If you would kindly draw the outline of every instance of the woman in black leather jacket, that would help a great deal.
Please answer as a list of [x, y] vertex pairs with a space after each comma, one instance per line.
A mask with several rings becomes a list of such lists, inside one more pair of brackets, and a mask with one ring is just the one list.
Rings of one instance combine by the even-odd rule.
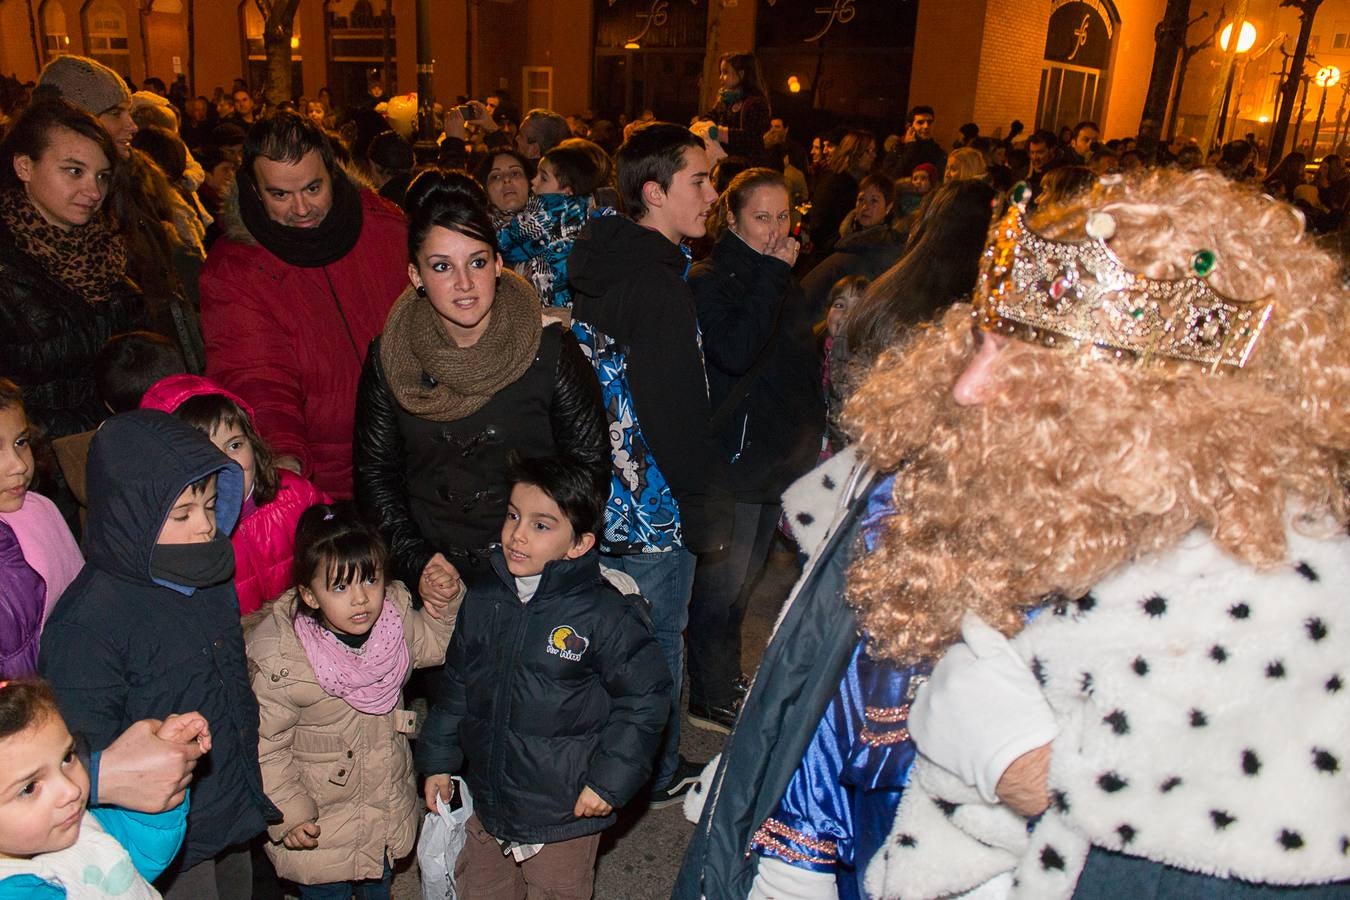
[[568, 331], [557, 324], [542, 326], [536, 293], [521, 277], [503, 269], [483, 190], [465, 175], [432, 171], [419, 176], [408, 189], [410, 285], [392, 308], [384, 333], [371, 344], [358, 389], [354, 446], [355, 493], [365, 514], [378, 523], [391, 547], [394, 575], [425, 598], [440, 600], [457, 590], [458, 568], [479, 563], [480, 551], [498, 539], [510, 490], [505, 470], [508, 453], [529, 457], [566, 455], [594, 469], [597, 482], [608, 485], [610, 462], [605, 417], [595, 372]]
[[126, 250], [102, 209], [118, 158], [112, 139], [97, 119], [63, 100], [53, 99], [32, 104], [14, 123], [0, 147], [0, 373], [22, 387], [28, 417], [53, 438], [91, 429], [107, 415], [95, 396], [94, 359], [110, 335], [138, 328], [142, 309], [142, 295], [125, 276]]

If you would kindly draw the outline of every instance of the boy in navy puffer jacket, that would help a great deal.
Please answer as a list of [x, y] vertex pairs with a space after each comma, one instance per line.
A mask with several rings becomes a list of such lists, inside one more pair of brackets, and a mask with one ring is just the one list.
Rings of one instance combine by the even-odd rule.
[[444, 686], [417, 743], [417, 769], [427, 775], [425, 794], [429, 809], [451, 794], [450, 773], [462, 769], [476, 808], [468, 823], [468, 840], [456, 866], [456, 886], [467, 896], [485, 895], [490, 885], [514, 884], [514, 895], [524, 899], [527, 889], [558, 899], [590, 897], [599, 834], [616, 820], [614, 810], [630, 800], [649, 779], [669, 710], [671, 680], [640, 596], [626, 596], [605, 581], [594, 546], [607, 494], [587, 468], [557, 459], [513, 461], [513, 486], [500, 547], [494, 548], [490, 572], [471, 582], [447, 654]]

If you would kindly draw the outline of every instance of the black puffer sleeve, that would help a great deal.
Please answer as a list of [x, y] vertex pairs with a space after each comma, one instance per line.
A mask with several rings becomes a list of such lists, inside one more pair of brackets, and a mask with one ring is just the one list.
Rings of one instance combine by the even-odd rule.
[[550, 421], [555, 445], [559, 450], [594, 470], [598, 479], [607, 483], [611, 467], [607, 422], [597, 378], [593, 366], [585, 356], [570, 331], [563, 328], [554, 388], [550, 411]]
[[392, 561], [392, 576], [406, 584], [415, 596], [421, 573], [435, 552], [413, 520], [408, 497], [404, 446], [398, 423], [399, 407], [385, 376], [380, 359], [380, 337], [371, 342], [358, 386], [353, 444], [353, 460], [355, 496], [363, 515], [376, 524], [389, 545]]

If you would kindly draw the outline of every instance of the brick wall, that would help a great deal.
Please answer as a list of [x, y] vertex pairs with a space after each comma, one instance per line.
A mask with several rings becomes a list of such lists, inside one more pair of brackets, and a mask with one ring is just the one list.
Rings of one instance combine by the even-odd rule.
[[[1117, 8], [1122, 19], [1115, 36], [1107, 87], [1108, 94], [1101, 124], [1103, 140], [1137, 134], [1148, 86], [1155, 49], [1154, 31], [1165, 10], [1166, 0], [1117, 0]], [[1199, 4], [1193, 4], [1191, 15], [1197, 15]]]
[[24, 0], [0, 0], [0, 75], [16, 75], [21, 81], [36, 80], [37, 70], [34, 59], [28, 15], [24, 8]]
[[1046, 1], [1029, 3], [1024, 0], [988, 0], [980, 51], [978, 79], [975, 83], [973, 109], [970, 119], [979, 125], [982, 134], [1005, 133], [1012, 119], [1020, 119], [1030, 132], [1033, 128], [1051, 4]]
[[[523, 66], [553, 66], [554, 109], [564, 114], [578, 113], [591, 106], [593, 18], [593, 9], [590, 4], [561, 3], [556, 0], [530, 0], [528, 7], [528, 22], [522, 21], [516, 25], [528, 37]], [[513, 77], [515, 95], [519, 100], [521, 71], [517, 68]]]
[[935, 108], [934, 138], [944, 147], [950, 146], [961, 124], [971, 120], [974, 110], [983, 34], [986, 24], [986, 6], [993, 5], [983, 0], [921, 0], [918, 10], [914, 56], [907, 108], [922, 103]]

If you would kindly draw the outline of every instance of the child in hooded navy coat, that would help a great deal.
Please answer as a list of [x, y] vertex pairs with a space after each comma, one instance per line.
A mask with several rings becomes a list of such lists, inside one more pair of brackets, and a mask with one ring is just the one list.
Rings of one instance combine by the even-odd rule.
[[95, 751], [105, 748], [133, 722], [197, 710], [208, 719], [213, 746], [197, 765], [183, 853], [165, 876], [167, 897], [248, 898], [252, 891], [248, 850], [240, 846], [263, 831], [266, 820], [279, 816], [264, 794], [258, 760], [258, 707], [250, 687], [233, 583], [233, 553], [227, 536], [239, 514], [242, 500], [243, 472], [198, 431], [164, 412], [139, 410], [108, 419], [93, 439], [88, 465], [89, 512], [85, 541], [86, 565], [62, 597], [43, 631], [39, 668], [52, 685], [72, 733], [83, 736]]

